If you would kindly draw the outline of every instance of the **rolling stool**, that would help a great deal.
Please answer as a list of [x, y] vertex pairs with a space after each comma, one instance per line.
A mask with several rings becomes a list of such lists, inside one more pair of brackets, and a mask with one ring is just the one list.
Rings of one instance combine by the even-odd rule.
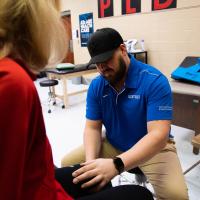
[[48, 106], [49, 108], [48, 113], [51, 113], [50, 105], [52, 101], [54, 106], [56, 103], [55, 95], [54, 95], [53, 91], [52, 86], [58, 85], [58, 80], [50, 79], [46, 79], [48, 80], [44, 80], [40, 82], [39, 83], [41, 87], [49, 87], [48, 98]]

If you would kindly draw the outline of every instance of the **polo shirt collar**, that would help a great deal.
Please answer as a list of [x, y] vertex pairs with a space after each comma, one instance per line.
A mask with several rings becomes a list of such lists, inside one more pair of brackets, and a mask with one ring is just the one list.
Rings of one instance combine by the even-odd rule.
[[102, 75], [102, 79], [103, 78], [105, 82], [105, 86], [109, 85], [109, 83]]
[[[130, 64], [128, 69], [127, 76], [125, 82], [125, 88], [137, 88], [138, 86], [138, 74], [139, 70], [137, 60], [130, 54], [128, 54], [128, 55], [130, 59]], [[105, 86], [109, 85], [109, 82], [102, 76], [105, 82]]]
[[139, 68], [137, 60], [131, 55], [129, 53], [130, 63], [128, 70], [127, 75], [125, 82], [125, 87], [128, 88], [137, 88], [138, 86], [138, 80]]

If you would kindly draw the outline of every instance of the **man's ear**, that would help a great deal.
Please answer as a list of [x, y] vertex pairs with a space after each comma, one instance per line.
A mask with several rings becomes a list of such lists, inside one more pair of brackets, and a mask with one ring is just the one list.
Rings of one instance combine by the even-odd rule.
[[120, 48], [122, 52], [123, 55], [127, 55], [127, 50], [125, 44], [120, 44]]

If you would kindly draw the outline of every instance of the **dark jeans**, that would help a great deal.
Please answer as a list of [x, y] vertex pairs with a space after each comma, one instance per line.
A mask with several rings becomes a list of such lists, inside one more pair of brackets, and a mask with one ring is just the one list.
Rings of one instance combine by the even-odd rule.
[[80, 165], [76, 165], [72, 167], [68, 167], [60, 168], [55, 169], [55, 176], [58, 182], [60, 183], [67, 193], [71, 195], [76, 200], [130, 200], [128, 199], [135, 200], [153, 200], [152, 193], [145, 188], [140, 186], [134, 185], [126, 185], [114, 187], [112, 187], [111, 183], [107, 184], [102, 190], [102, 191], [95, 193], [91, 193], [91, 188], [87, 189], [83, 189], [80, 187], [82, 183], [78, 184], [74, 184], [72, 181], [73, 179], [72, 175], [73, 171], [74, 171], [80, 167]]

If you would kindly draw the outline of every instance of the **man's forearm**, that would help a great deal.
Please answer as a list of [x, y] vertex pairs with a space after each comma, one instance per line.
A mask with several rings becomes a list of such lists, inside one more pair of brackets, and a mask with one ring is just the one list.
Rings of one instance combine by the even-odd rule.
[[84, 144], [86, 159], [86, 161], [92, 160], [98, 158], [99, 156], [100, 151], [101, 147], [101, 141], [102, 141], [101, 137], [101, 133], [99, 131], [91, 129], [86, 129], [84, 132]]
[[166, 145], [167, 139], [167, 137], [163, 137], [157, 136], [157, 133], [149, 133], [145, 136], [129, 150], [125, 152], [118, 156], [123, 160], [125, 167], [125, 169], [126, 171], [138, 166], [139, 165], [145, 162], [151, 158], [157, 153], [162, 150], [162, 148]]

